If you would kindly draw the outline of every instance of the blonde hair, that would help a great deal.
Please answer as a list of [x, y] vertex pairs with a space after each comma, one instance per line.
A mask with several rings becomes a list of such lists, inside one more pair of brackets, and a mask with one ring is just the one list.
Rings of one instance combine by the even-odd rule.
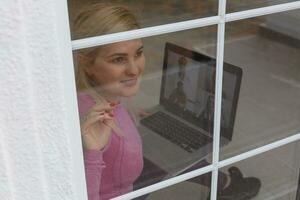
[[139, 28], [139, 25], [134, 14], [126, 7], [122, 5], [119, 5], [107, 3], [95, 3], [97, 4], [92, 4], [82, 9], [79, 13], [74, 22], [73, 29], [73, 38], [75, 39], [95, 36], [107, 34], [114, 33], [122, 31], [126, 31]]
[[[82, 9], [77, 16], [72, 27], [73, 39], [83, 38], [102, 35], [131, 30], [140, 28], [140, 27], [134, 14], [126, 7], [122, 5], [118, 5], [109, 3], [95, 3], [97, 4], [92, 4]], [[76, 86], [78, 92], [84, 92], [91, 96], [97, 103], [102, 103], [106, 101], [95, 89], [96, 86], [90, 78], [86, 73], [84, 69], [90, 65], [93, 64], [98, 53], [99, 47], [94, 47], [92, 48], [84, 49], [74, 52], [76, 72], [75, 74], [76, 78]], [[133, 118], [136, 123], [137, 121], [136, 115], [133, 115], [133, 109], [128, 109]]]
[[[118, 32], [131, 30], [140, 28], [136, 18], [129, 8], [122, 5], [119, 5], [107, 3], [95, 3], [97, 4], [92, 4], [82, 9], [79, 13], [74, 22], [73, 27], [73, 38], [83, 38], [102, 35]], [[100, 47], [95, 47], [76, 51], [74, 54], [75, 60], [76, 74], [75, 72], [77, 90], [86, 92], [96, 101], [101, 102], [105, 101], [94, 88], [92, 88], [96, 86], [90, 78], [85, 72], [84, 68], [94, 63], [97, 54]]]

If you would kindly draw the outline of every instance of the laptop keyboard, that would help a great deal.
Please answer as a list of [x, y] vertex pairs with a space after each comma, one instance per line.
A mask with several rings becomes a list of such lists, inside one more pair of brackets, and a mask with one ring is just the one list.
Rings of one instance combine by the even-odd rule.
[[207, 144], [213, 140], [202, 133], [198, 130], [193, 128], [174, 118], [160, 111], [150, 116], [145, 118], [141, 120], [141, 124], [152, 130], [173, 143], [179, 146], [186, 151], [191, 153], [197, 150], [201, 147]]

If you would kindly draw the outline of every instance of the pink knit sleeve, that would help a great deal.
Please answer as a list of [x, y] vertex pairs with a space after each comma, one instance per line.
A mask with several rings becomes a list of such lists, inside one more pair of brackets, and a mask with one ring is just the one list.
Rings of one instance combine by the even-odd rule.
[[[102, 171], [105, 166], [105, 165], [103, 161], [103, 151], [91, 150], [85, 150], [84, 148], [83, 152], [84, 160], [85, 171], [86, 181], [87, 186], [88, 200], [100, 200], [100, 187], [101, 181]], [[81, 118], [83, 117], [94, 104], [94, 102], [91, 97], [85, 94], [79, 94], [78, 97], [78, 106], [80, 117]]]
[[102, 151], [90, 150], [84, 150], [84, 158], [85, 172], [87, 188], [88, 196], [88, 200], [100, 200], [100, 187], [101, 181], [102, 171], [105, 167], [105, 163], [103, 161], [103, 155]]

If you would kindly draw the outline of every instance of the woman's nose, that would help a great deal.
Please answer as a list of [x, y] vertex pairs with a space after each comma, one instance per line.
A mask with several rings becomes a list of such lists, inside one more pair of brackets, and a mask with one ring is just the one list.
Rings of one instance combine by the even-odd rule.
[[129, 62], [127, 67], [126, 68], [126, 73], [129, 75], [137, 75], [139, 72], [139, 67], [137, 62], [133, 60]]

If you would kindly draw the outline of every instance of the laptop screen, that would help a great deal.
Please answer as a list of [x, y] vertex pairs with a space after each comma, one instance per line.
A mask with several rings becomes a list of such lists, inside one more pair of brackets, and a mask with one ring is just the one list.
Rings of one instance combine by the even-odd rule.
[[[160, 102], [167, 110], [206, 131], [212, 134], [213, 132], [213, 125], [215, 84], [216, 64], [215, 59], [170, 43], [167, 43], [165, 49], [164, 64]], [[222, 99], [221, 120], [221, 134], [229, 140], [231, 140], [233, 131], [234, 123], [241, 81], [242, 71], [239, 67], [224, 63]]]

